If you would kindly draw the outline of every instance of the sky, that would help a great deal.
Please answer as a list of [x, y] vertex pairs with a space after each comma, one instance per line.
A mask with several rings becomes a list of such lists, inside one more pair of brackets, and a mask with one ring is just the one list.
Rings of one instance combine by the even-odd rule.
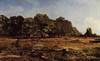
[[21, 15], [25, 17], [34, 17], [34, 15], [38, 14], [36, 13], [47, 14], [50, 18], [55, 19], [60, 16], [61, 16], [68, 20], [72, 22], [73, 26], [77, 27], [78, 30], [83, 33], [86, 31], [86, 28], [91, 27], [93, 31], [93, 33], [95, 33], [100, 34], [100, 0], [0, 0], [0, 15], [5, 15], [9, 17], [10, 16]]

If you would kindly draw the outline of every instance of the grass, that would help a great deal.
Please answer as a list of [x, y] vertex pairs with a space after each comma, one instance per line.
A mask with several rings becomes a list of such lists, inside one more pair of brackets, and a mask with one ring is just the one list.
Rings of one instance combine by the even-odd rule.
[[[27, 53], [27, 54], [30, 53], [30, 48], [32, 48], [32, 50], [37, 49], [42, 49], [40, 50], [45, 49], [45, 50], [48, 49], [56, 49], [54, 50], [62, 48], [60, 49], [65, 49], [67, 50], [68, 48], [68, 53], [70, 58], [73, 58], [71, 57], [75, 58], [77, 58], [75, 57], [80, 58], [81, 55], [88, 55], [84, 58], [89, 57], [91, 58], [93, 55], [93, 57], [98, 56], [100, 56], [100, 53], [96, 53], [99, 52], [100, 46], [100, 43], [88, 43], [91, 41], [95, 39], [96, 38], [89, 38], [75, 37], [64, 37], [60, 38], [42, 38], [37, 40], [37, 41], [33, 39], [20, 39], [19, 43], [18, 43], [21, 49], [29, 49]], [[5, 55], [6, 56], [2, 56], [4, 55], [0, 54], [1, 57], [8, 57], [6, 55], [10, 56], [10, 57], [15, 56], [20, 56], [20, 52], [21, 52], [22, 54], [23, 50], [21, 51], [19, 52], [16, 48], [15, 46], [17, 39], [7, 38], [0, 38], [0, 50], [1, 48], [0, 52], [1, 50]], [[59, 53], [55, 52], [50, 52], [45, 54], [52, 55], [53, 53], [53, 55], [57, 54], [60, 55]], [[45, 53], [45, 51], [42, 52]], [[16, 55], [13, 55], [14, 53]], [[99, 47], [99, 48], [95, 48], [98, 47]], [[36, 50], [35, 52], [37, 52]], [[62, 53], [61, 51], [60, 53]], [[10, 55], [11, 53], [12, 55]], [[77, 57], [78, 55], [79, 57]], [[3, 47], [3, 50], [2, 49]]]

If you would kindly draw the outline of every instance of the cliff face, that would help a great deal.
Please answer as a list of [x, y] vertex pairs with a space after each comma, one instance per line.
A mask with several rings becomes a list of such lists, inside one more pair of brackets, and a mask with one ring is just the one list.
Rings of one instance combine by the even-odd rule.
[[62, 19], [59, 20], [59, 17], [56, 21], [56, 26], [58, 30], [58, 32], [62, 32], [67, 33], [65, 34], [71, 33], [72, 29], [73, 29], [72, 24], [70, 21]]
[[[0, 18], [0, 33], [5, 33], [3, 34], [10, 35], [12, 32], [13, 36], [20, 36], [21, 35], [30, 37], [34, 37], [34, 35], [38, 37], [38, 35], [41, 35], [39, 37], [45, 37], [46, 34], [46, 37], [50, 37], [58, 35], [58, 36], [73, 35], [80, 35], [80, 32], [74, 27], [73, 26], [71, 22], [67, 20], [64, 19], [66, 18], [60, 17], [55, 20], [50, 19], [46, 14], [36, 14], [38, 15], [34, 16], [34, 18], [25, 18], [21, 16], [13, 16], [9, 18], [8, 18], [5, 16], [1, 15]], [[13, 29], [17, 28], [16, 29], [16, 30]]]
[[66, 20], [62, 17], [60, 17], [56, 19], [56, 27], [59, 33], [60, 32], [64, 32], [65, 35], [81, 35], [81, 33], [76, 29], [78, 28], [73, 27], [72, 23], [70, 21]]
[[4, 34], [5, 32], [3, 31], [6, 31], [6, 27], [4, 26], [9, 26], [5, 23], [8, 23], [6, 22], [10, 20], [5, 16], [4, 15], [0, 15], [0, 34]]

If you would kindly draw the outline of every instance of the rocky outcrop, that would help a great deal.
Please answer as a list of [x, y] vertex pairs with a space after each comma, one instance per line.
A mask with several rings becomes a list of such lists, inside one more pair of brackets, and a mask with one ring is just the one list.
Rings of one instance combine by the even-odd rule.
[[[37, 35], [41, 35], [38, 37], [42, 36], [40, 37], [52, 37], [59, 36], [72, 35], [77, 36], [75, 35], [80, 35], [81, 33], [74, 27], [73, 26], [71, 22], [62, 17], [60, 17], [55, 20], [51, 19], [45, 14], [36, 14], [38, 15], [34, 16], [34, 18], [25, 18], [22, 16], [13, 16], [9, 18], [5, 17], [7, 16], [1, 15], [0, 18], [0, 34], [10, 35], [13, 36], [11, 35], [16, 36], [21, 36], [28, 37], [26, 36], [30, 37], [34, 37], [35, 34], [35, 36]], [[39, 30], [39, 34], [38, 32]]]
[[58, 33], [64, 33], [66, 35], [81, 35], [81, 33], [74, 27], [73, 26], [71, 22], [67, 20], [66, 20], [62, 17], [60, 17], [56, 19], [56, 27], [58, 31]]
[[78, 36], [82, 35], [83, 34], [79, 32], [76, 27], [73, 27], [72, 34]]
[[4, 26], [9, 26], [5, 23], [8, 23], [6, 22], [10, 20], [5, 16], [4, 15], [0, 15], [0, 33], [1, 35], [6, 33], [3, 31], [6, 31], [6, 27]]

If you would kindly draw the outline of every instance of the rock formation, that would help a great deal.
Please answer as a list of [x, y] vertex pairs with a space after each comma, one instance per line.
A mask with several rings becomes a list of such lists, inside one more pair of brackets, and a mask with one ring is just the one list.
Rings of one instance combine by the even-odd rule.
[[[12, 36], [12, 35], [9, 34], [13, 34], [13, 36], [20, 36], [29, 37], [34, 37], [34, 35], [38, 37], [38, 35], [41, 35], [41, 37], [50, 37], [61, 36], [72, 35], [74, 36], [82, 34], [74, 27], [73, 26], [71, 22], [62, 17], [60, 17], [55, 20], [51, 19], [45, 14], [37, 14], [37, 15], [33, 17], [35, 18], [25, 18], [22, 16], [13, 16], [9, 18], [5, 17], [7, 16], [1, 15], [0, 18], [0, 33], [4, 33], [3, 34]], [[16, 28], [17, 30], [14, 29]]]

